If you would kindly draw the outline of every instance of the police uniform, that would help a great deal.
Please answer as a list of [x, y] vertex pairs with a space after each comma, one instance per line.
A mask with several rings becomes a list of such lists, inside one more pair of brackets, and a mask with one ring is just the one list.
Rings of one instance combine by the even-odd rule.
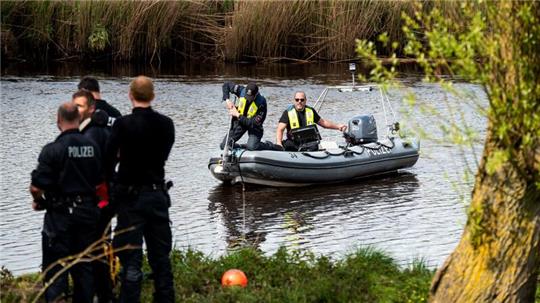
[[[38, 201], [46, 210], [42, 235], [43, 260], [42, 260], [43, 271], [60, 259], [81, 252], [94, 242], [94, 235], [99, 213], [96, 202], [95, 187], [101, 180], [102, 174], [99, 149], [92, 141], [82, 135], [78, 129], [71, 129], [61, 133], [54, 142], [50, 143], [44, 147], [39, 156], [37, 168], [31, 173], [32, 185], [45, 192], [45, 200]], [[79, 262], [70, 269], [74, 284], [73, 302], [92, 302], [93, 288], [92, 268], [89, 262]], [[68, 273], [64, 273], [47, 288], [45, 295], [46, 301], [52, 301], [58, 298], [68, 290]], [[45, 281], [50, 280], [56, 273], [62, 269], [62, 265], [56, 265], [45, 273]]]
[[[238, 118], [234, 117], [231, 128], [229, 131], [229, 140], [230, 144], [237, 142], [248, 131], [248, 139], [246, 147], [249, 150], [270, 150], [274, 148], [272, 143], [268, 142], [261, 142], [263, 135], [263, 125], [267, 112], [267, 106], [266, 99], [261, 94], [257, 94], [256, 98], [251, 103], [246, 100], [247, 87], [235, 84], [231, 82], [225, 82], [222, 87], [223, 93], [223, 101], [229, 99], [230, 92], [239, 98], [235, 105], [240, 115]], [[227, 134], [220, 145], [220, 149], [224, 149], [227, 138]], [[235, 147], [239, 147], [239, 145], [235, 145]]]
[[[164, 183], [164, 166], [174, 142], [174, 125], [171, 119], [156, 112], [151, 108], [135, 107], [131, 114], [118, 118], [114, 123], [107, 151], [107, 168], [109, 174], [113, 174], [117, 159], [119, 166], [112, 192], [117, 211], [117, 223], [113, 244], [116, 250], [128, 245], [132, 245], [139, 248], [123, 250], [118, 253], [122, 265], [120, 302], [140, 302], [142, 275], [141, 267], [143, 254], [142, 250], [143, 236], [148, 252], [148, 260], [153, 272], [155, 289], [154, 298], [155, 302], [174, 302], [174, 294], [173, 281], [169, 256], [172, 248], [172, 237], [168, 209], [170, 205], [170, 199]], [[134, 230], [125, 231], [129, 228]]]
[[317, 125], [321, 118], [314, 108], [306, 105], [303, 111], [297, 111], [294, 105], [290, 105], [283, 113], [279, 121], [281, 123], [285, 123], [287, 126], [287, 139], [282, 142], [284, 149], [288, 151], [298, 151], [299, 147], [293, 140], [290, 130], [311, 125]]
[[93, 140], [100, 150], [100, 154], [104, 155], [106, 148], [107, 143], [110, 133], [110, 127], [108, 127], [109, 120], [110, 116], [106, 112], [102, 110], [96, 110], [92, 116], [81, 123], [80, 128], [81, 133], [92, 140]]
[[109, 120], [109, 126], [112, 126], [112, 122], [117, 118], [121, 116], [121, 115], [120, 111], [115, 108], [115, 107], [111, 105], [106, 101], [102, 99], [96, 99], [95, 106], [96, 110], [100, 110], [105, 111], [110, 119]]
[[[110, 135], [111, 129], [109, 125], [112, 121], [105, 110], [96, 110], [91, 117], [82, 122], [80, 126], [81, 133], [95, 142], [102, 155], [105, 154], [107, 142]], [[94, 281], [95, 291], [98, 298], [98, 302], [109, 302], [114, 299], [113, 290], [113, 282], [111, 278], [109, 262], [103, 257], [93, 262]], [[102, 240], [103, 235], [107, 235], [110, 241], [110, 231], [109, 224], [114, 215], [113, 208], [109, 205], [108, 186], [103, 175], [100, 186], [99, 199], [100, 214], [98, 223], [96, 229], [96, 241]], [[104, 250], [98, 250], [97, 254], [103, 254]], [[104, 165], [104, 158], [102, 162]]]

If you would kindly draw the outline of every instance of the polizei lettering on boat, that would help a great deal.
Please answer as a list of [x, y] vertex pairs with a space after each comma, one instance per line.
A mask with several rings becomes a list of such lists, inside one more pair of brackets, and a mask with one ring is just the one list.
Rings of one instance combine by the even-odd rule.
[[68, 157], [73, 158], [89, 158], [94, 157], [94, 147], [92, 146], [68, 146]]
[[374, 150], [370, 149], [368, 149], [366, 150], [369, 156], [374, 156], [386, 154], [390, 154], [391, 153], [391, 149], [387, 147], [383, 146], [382, 146], [379, 148]]

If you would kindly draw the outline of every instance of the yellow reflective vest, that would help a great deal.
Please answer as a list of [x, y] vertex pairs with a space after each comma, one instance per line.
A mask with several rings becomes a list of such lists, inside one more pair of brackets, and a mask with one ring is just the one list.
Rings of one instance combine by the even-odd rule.
[[241, 97], [239, 100], [237, 108], [240, 115], [243, 115], [247, 117], [247, 118], [251, 118], [254, 117], [257, 112], [258, 108], [258, 107], [253, 99], [253, 101], [249, 107], [248, 112], [247, 110], [247, 115], [244, 114], [247, 101], [245, 98], [246, 97]]
[[[291, 129], [295, 129], [300, 127], [300, 125], [296, 109], [295, 109], [293, 105], [288, 111], [289, 125]], [[312, 109], [307, 107], [306, 106], [304, 110], [305, 114], [306, 122], [306, 126], [313, 125], [314, 123], [314, 113]]]

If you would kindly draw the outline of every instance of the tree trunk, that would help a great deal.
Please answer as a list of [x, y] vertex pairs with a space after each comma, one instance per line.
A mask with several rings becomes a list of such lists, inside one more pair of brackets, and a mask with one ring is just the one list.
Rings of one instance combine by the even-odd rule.
[[477, 174], [467, 221], [460, 243], [438, 271], [433, 279], [430, 291], [430, 302], [534, 302], [540, 258], [540, 191], [530, 176], [525, 176], [517, 167], [525, 167], [538, 171], [540, 160], [540, 147], [535, 148], [533, 154], [515, 158], [499, 166], [493, 174], [487, 174], [486, 163], [487, 156], [493, 153], [497, 148], [495, 136], [489, 130], [479, 170]]

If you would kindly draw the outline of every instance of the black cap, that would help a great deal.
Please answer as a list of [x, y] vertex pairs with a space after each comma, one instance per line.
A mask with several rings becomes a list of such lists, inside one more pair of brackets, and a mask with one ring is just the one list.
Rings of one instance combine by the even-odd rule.
[[250, 102], [254, 100], [258, 93], [258, 88], [256, 84], [252, 82], [251, 82], [247, 84], [246, 90], [245, 97], [247, 101], [251, 101]]

